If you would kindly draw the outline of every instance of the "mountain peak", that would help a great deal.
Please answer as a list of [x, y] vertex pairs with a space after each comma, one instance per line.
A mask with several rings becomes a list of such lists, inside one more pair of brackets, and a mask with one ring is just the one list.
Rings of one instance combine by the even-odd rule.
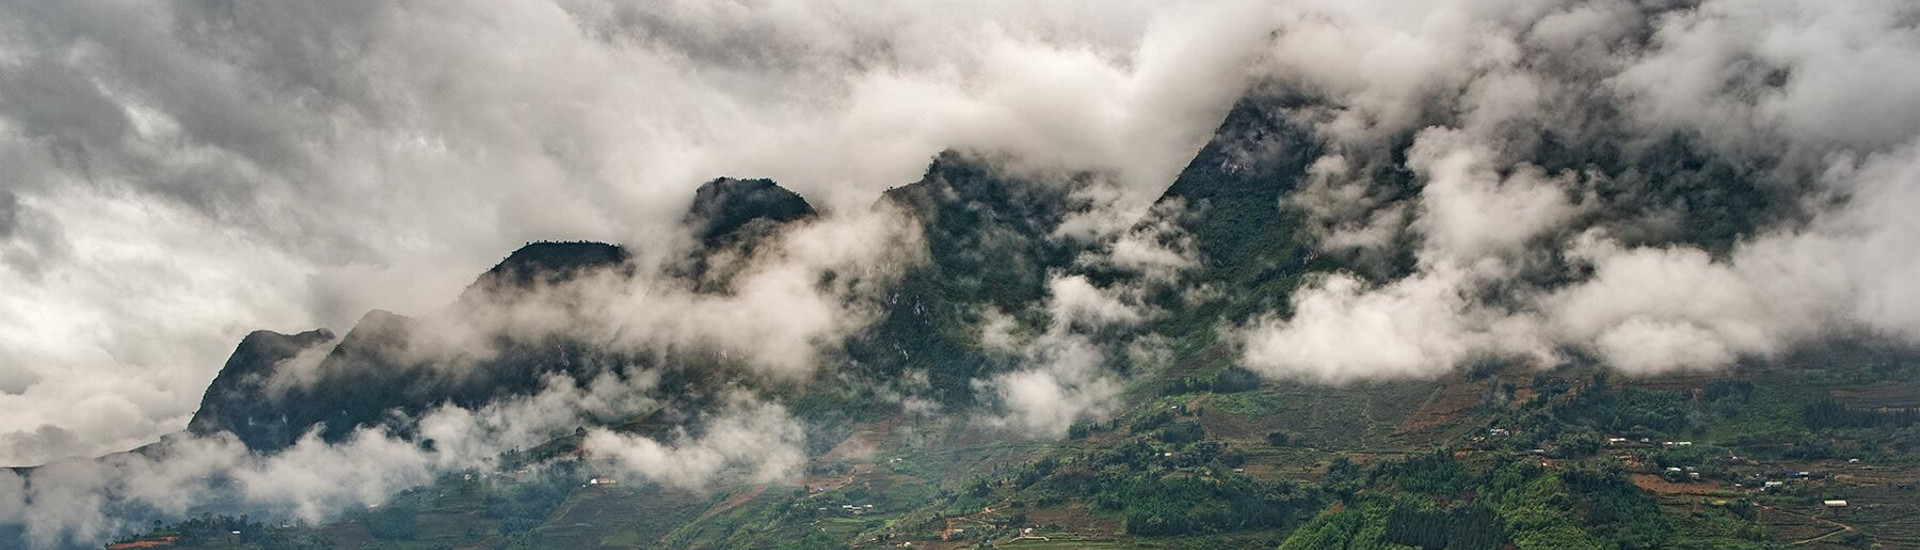
[[798, 194], [782, 187], [770, 179], [740, 179], [721, 176], [700, 186], [684, 219], [685, 224], [695, 238], [708, 248], [716, 248], [754, 231], [754, 227], [765, 224], [777, 224], [811, 217], [817, 214], [814, 208]]
[[258, 329], [244, 337], [204, 394], [201, 407], [190, 420], [188, 430], [196, 434], [205, 434], [223, 430], [233, 431], [250, 444], [255, 444], [258, 438], [252, 438], [253, 432], [240, 425], [241, 411], [236, 410], [236, 404], [250, 402], [262, 395], [265, 382], [279, 364], [307, 350], [333, 342], [337, 337], [332, 331], [322, 328], [291, 335]]
[[591, 269], [617, 266], [626, 262], [631, 255], [619, 245], [589, 241], [537, 241], [528, 243], [510, 254], [498, 264], [481, 275], [469, 289], [501, 287], [522, 288], [541, 283], [549, 283], [569, 278]]

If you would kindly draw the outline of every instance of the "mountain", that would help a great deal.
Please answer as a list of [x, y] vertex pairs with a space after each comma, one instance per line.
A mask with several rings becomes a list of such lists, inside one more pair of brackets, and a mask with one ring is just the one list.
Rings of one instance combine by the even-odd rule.
[[[636, 357], [562, 334], [525, 338], [509, 335], [479, 334], [487, 341], [463, 343], [480, 349], [428, 350], [424, 334], [463, 333], [476, 315], [508, 309], [542, 289], [593, 276], [631, 277], [630, 253], [620, 245], [592, 242], [533, 242], [522, 247], [476, 278], [450, 307], [419, 319], [378, 310], [367, 313], [340, 339], [323, 329], [290, 337], [259, 331], [244, 339], [213, 384], [189, 425], [189, 433], [205, 435], [223, 430], [232, 432], [252, 450], [274, 451], [291, 445], [311, 429], [324, 441], [339, 441], [363, 426], [386, 426], [404, 431], [410, 427], [393, 419], [414, 416], [444, 404], [474, 408], [507, 396], [526, 395], [539, 390], [547, 376], [560, 375], [579, 380], [653, 359]], [[749, 246], [783, 224], [813, 216], [813, 208], [798, 196], [766, 180], [720, 179], [701, 186], [686, 225], [706, 245], [698, 249], [703, 255], [728, 247]], [[303, 364], [296, 359], [315, 352], [325, 353]]]
[[[868, 323], [844, 337], [803, 381], [771, 381], [732, 358], [690, 351], [644, 355], [578, 337], [506, 331], [479, 356], [423, 353], [423, 337], [479, 322], [476, 308], [539, 304], [544, 290], [637, 276], [627, 249], [602, 243], [531, 243], [483, 274], [445, 311], [414, 317], [371, 311], [345, 334], [256, 332], [240, 342], [188, 428], [197, 435], [229, 430], [261, 454], [283, 449], [309, 430], [336, 442], [360, 425], [409, 430], [402, 420], [444, 403], [471, 408], [534, 392], [547, 374], [583, 380], [608, 372], [658, 374], [659, 410], [598, 425], [559, 428], [535, 448], [515, 449], [498, 471], [456, 472], [320, 527], [275, 527], [241, 518], [206, 517], [166, 525], [146, 536], [176, 535], [175, 547], [584, 548], [959, 548], [965, 547], [1479, 549], [1828, 548], [1915, 545], [1920, 442], [1920, 353], [1870, 337], [1740, 362], [1726, 371], [1624, 378], [1573, 349], [1564, 365], [1541, 369], [1500, 357], [1479, 358], [1438, 375], [1336, 384], [1256, 375], [1238, 353], [1235, 330], [1273, 312], [1287, 313], [1314, 276], [1340, 274], [1381, 286], [1422, 269], [1405, 231], [1366, 251], [1325, 247], [1323, 221], [1297, 199], [1332, 146], [1315, 133], [1325, 114], [1309, 94], [1264, 88], [1239, 101], [1135, 229], [1172, 225], [1156, 238], [1190, 245], [1195, 259], [1176, 288], [1081, 259], [1102, 249], [1061, 235], [1063, 225], [1092, 208], [1081, 194], [1097, 174], [1036, 175], [1006, 170], [991, 153], [942, 151], [917, 181], [886, 191], [874, 207], [903, 213], [924, 240], [924, 255], [885, 287]], [[1533, 157], [1545, 173], [1582, 172], [1581, 191], [1629, 205], [1582, 211], [1590, 227], [1625, 227], [1645, 212], [1666, 209], [1667, 230], [1633, 235], [1634, 242], [1727, 251], [1765, 225], [1798, 217], [1791, 189], [1705, 150], [1688, 136], [1607, 146], [1609, 135], [1544, 137]], [[726, 297], [770, 240], [822, 218], [804, 199], [768, 180], [720, 178], [701, 185], [684, 220], [689, 256], [668, 262], [663, 276], [698, 296]], [[698, 460], [716, 464], [765, 425], [727, 432], [727, 396], [745, 392], [775, 400], [800, 426], [804, 466], [791, 485], [767, 484], [737, 471], [696, 487], [632, 476], [605, 484], [615, 467], [586, 442], [644, 434], [643, 459], [665, 462], [675, 443], [697, 447]], [[1105, 358], [1094, 381], [1111, 380], [1111, 409], [1075, 421], [1063, 440], [1006, 420], [1007, 396], [993, 384], [1038, 374], [1063, 355], [1089, 350]], [[1376, 208], [1409, 207], [1423, 192], [1405, 154], [1415, 135], [1390, 136], [1382, 158], [1352, 158]], [[1086, 328], [1053, 317], [1073, 314], [1053, 306], [1058, 281], [1078, 277], [1138, 314], [1132, 326]], [[1519, 268], [1543, 289], [1580, 275], [1558, 256], [1544, 254]], [[1042, 352], [1009, 351], [979, 327], [996, 322], [1027, 344], [1083, 336]], [[802, 284], [827, 286], [840, 274], [830, 272]], [[733, 438], [699, 447], [715, 431]]]
[[693, 202], [682, 222], [705, 250], [720, 249], [731, 243], [746, 241], [765, 234], [786, 223], [815, 217], [818, 212], [800, 196], [767, 179], [716, 178], [696, 189]]
[[888, 294], [881, 318], [847, 344], [847, 354], [861, 372], [880, 377], [897, 377], [910, 371], [927, 374], [934, 396], [942, 403], [961, 407], [975, 402], [973, 380], [1008, 365], [980, 351], [973, 329], [987, 307], [1015, 312], [1044, 298], [1047, 272], [1071, 262], [1073, 252], [1049, 237], [1068, 212], [1066, 187], [1019, 178], [996, 170], [986, 158], [949, 150], [934, 158], [920, 181], [886, 191], [879, 201], [908, 213], [918, 223], [926, 243], [927, 261], [910, 267]]
[[463, 292], [463, 296], [481, 293], [530, 288], [539, 285], [551, 285], [565, 282], [588, 271], [619, 267], [629, 260], [630, 254], [618, 245], [594, 242], [535, 242], [514, 251], [499, 263], [482, 274]]
[[274, 443], [288, 439], [288, 422], [278, 418], [255, 418], [250, 405], [268, 392], [267, 384], [280, 364], [332, 343], [337, 337], [324, 328], [293, 335], [286, 335], [263, 330], [251, 333], [243, 339], [210, 385], [201, 402], [201, 407], [190, 420], [187, 430], [195, 434], [209, 434], [225, 431], [233, 433], [249, 446], [256, 448], [272, 448]]

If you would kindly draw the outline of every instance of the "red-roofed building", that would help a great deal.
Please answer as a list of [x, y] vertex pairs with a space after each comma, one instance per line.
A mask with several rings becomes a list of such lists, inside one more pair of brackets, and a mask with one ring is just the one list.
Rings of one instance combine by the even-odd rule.
[[153, 539], [145, 539], [107, 545], [106, 550], [125, 550], [149, 548], [157, 548], [175, 546], [178, 536], [165, 536]]

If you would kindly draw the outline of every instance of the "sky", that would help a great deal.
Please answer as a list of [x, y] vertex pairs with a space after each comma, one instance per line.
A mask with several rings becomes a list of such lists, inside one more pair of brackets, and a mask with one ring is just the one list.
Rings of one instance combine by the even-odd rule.
[[864, 209], [883, 189], [915, 181], [934, 154], [951, 147], [1024, 152], [1036, 167], [1115, 171], [1149, 199], [1195, 150], [1249, 78], [1246, 68], [1265, 29], [1235, 16], [1251, 7], [1231, 2], [1172, 11], [1142, 3], [1064, 3], [1035, 9], [1009, 2], [926, 2], [876, 10], [861, 2], [516, 2], [346, 2], [314, 4], [218, 2], [0, 2], [0, 283], [0, 426], [0, 465], [128, 449], [183, 427], [224, 358], [247, 331], [345, 330], [370, 308], [417, 314], [449, 302], [472, 278], [527, 240], [594, 239], [629, 244], [641, 255], [665, 253], [696, 185], [717, 176], [772, 177], [826, 210]]
[[[762, 0], [633, 2], [590, 0], [251, 2], [205, 0], [0, 0], [0, 465], [25, 465], [131, 449], [183, 428], [222, 362], [248, 331], [344, 330], [372, 308], [419, 316], [451, 302], [474, 277], [527, 240], [591, 239], [622, 243], [650, 262], [685, 246], [678, 224], [698, 184], [718, 176], [769, 177], [804, 196], [833, 220], [786, 238], [781, 259], [752, 268], [749, 299], [712, 303], [626, 281], [607, 291], [705, 315], [692, 324], [660, 315], [634, 347], [696, 340], [743, 351], [774, 341], [755, 361], [776, 374], [801, 369], [821, 336], [857, 330], [863, 310], [840, 306], [869, 287], [797, 292], [789, 283], [824, 270], [906, 261], [893, 221], [866, 213], [881, 191], [917, 180], [932, 156], [947, 148], [991, 153], [1007, 171], [1102, 174], [1093, 212], [1069, 225], [1106, 243], [1081, 261], [1139, 271], [1148, 285], [1175, 285], [1199, 260], [1150, 206], [1244, 93], [1278, 87], [1317, 98], [1304, 116], [1324, 150], [1300, 189], [1281, 200], [1308, 213], [1323, 251], [1363, 253], [1410, 241], [1415, 267], [1392, 280], [1339, 272], [1312, 279], [1287, 309], [1229, 329], [1248, 367], [1267, 376], [1336, 384], [1380, 378], [1440, 376], [1477, 357], [1499, 356], [1547, 367], [1584, 352], [1629, 375], [1712, 370], [1828, 337], [1858, 334], [1920, 342], [1920, 248], [1920, 39], [1920, 6], [1897, 0], [1862, 0], [1841, 11], [1817, 0], [1560, 0], [1080, 2]], [[1590, 172], [1546, 170], [1531, 154], [1545, 130], [1638, 143], [1679, 132], [1793, 190], [1801, 215], [1758, 230], [1724, 252], [1646, 238], [1671, 229], [1665, 212], [1619, 217], [1593, 190], [1608, 182]], [[1145, 287], [1103, 287], [1065, 273], [1048, 282], [1051, 327], [1020, 341], [986, 325], [981, 337], [1026, 366], [979, 382], [1003, 403], [999, 424], [1049, 435], [1113, 407], [1119, 380], [1102, 368], [1114, 359], [1090, 340], [1156, 316]], [[621, 459], [664, 478], [712, 476], [688, 461], [729, 462], [727, 441], [639, 442], [608, 431], [591, 437]], [[740, 399], [721, 433], [792, 434], [779, 405]], [[1388, 202], [1363, 174], [1396, 157], [1415, 175], [1416, 194]], [[396, 484], [446, 464], [466, 464], [510, 438], [502, 436], [467, 452], [402, 460]], [[232, 457], [231, 442], [203, 442], [211, 463], [269, 477], [297, 467]], [[1530, 284], [1548, 256], [1571, 259], [1585, 275], [1555, 286]], [[800, 314], [799, 327], [751, 325], [771, 314]], [[369, 434], [354, 450], [387, 450], [388, 434]], [[791, 454], [781, 463], [748, 466], [772, 476], [791, 466]], [[345, 451], [313, 443], [309, 459]], [[19, 515], [0, 497], [0, 520]]]

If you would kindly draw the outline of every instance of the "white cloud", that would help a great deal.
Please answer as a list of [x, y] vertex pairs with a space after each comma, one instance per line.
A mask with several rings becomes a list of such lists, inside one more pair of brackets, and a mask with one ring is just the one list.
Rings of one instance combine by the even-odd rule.
[[[606, 422], [653, 410], [659, 405], [650, 397], [655, 379], [649, 372], [624, 377], [605, 375], [584, 386], [563, 378], [549, 378], [544, 389], [532, 395], [505, 399], [471, 410], [446, 405], [419, 417], [417, 437], [401, 437], [382, 428], [362, 428], [336, 444], [324, 442], [311, 432], [284, 451], [270, 455], [253, 454], [230, 434], [172, 436], [147, 452], [114, 454], [99, 459], [59, 461], [32, 470], [23, 477], [0, 469], [0, 524], [21, 525], [33, 547], [87, 546], [144, 526], [149, 517], [128, 517], [128, 510], [150, 509], [161, 514], [182, 514], [223, 494], [263, 516], [279, 515], [307, 522], [326, 521], [345, 509], [382, 502], [401, 489], [426, 484], [439, 475], [473, 469], [492, 472], [502, 452], [541, 444], [589, 421]], [[693, 472], [707, 467], [705, 454], [676, 454], [661, 463]], [[743, 426], [756, 437], [796, 433], [790, 419], [783, 424], [749, 423]], [[740, 432], [738, 421], [722, 419], [712, 433]], [[798, 455], [799, 450], [762, 449], [783, 460]], [[703, 439], [714, 446], [733, 447], [744, 439]], [[676, 486], [693, 487], [696, 479], [674, 480]], [[232, 480], [224, 490], [220, 480]]]
[[1334, 274], [1299, 289], [1293, 297], [1293, 314], [1289, 319], [1265, 318], [1244, 329], [1245, 349], [1243, 358], [1249, 368], [1277, 378], [1301, 378], [1335, 384], [1381, 378], [1432, 378], [1442, 376], [1462, 362], [1480, 356], [1516, 356], [1544, 362], [1551, 357], [1529, 319], [1478, 304], [1462, 293], [1470, 289], [1469, 275], [1456, 269], [1444, 269], [1408, 277], [1374, 289], [1350, 275]]
[[1131, 246], [1161, 247], [1161, 238], [1176, 238], [1173, 227], [1157, 216], [1128, 232], [1110, 235], [1076, 260], [1079, 265], [1100, 265], [1137, 278], [1098, 286], [1086, 276], [1052, 273], [1048, 281], [1049, 296], [1044, 305], [1051, 321], [1045, 331], [1023, 340], [1013, 333], [1013, 319], [996, 311], [985, 317], [982, 343], [1018, 357], [1019, 367], [974, 383], [997, 399], [998, 410], [984, 419], [988, 423], [1034, 438], [1063, 438], [1075, 422], [1104, 419], [1118, 410], [1123, 378], [1112, 366], [1114, 353], [1125, 353], [1151, 369], [1159, 340], [1151, 334], [1138, 334], [1136, 327], [1162, 312], [1146, 303], [1146, 291], [1158, 285], [1177, 284], [1182, 273], [1196, 261], [1188, 250], [1169, 250], [1156, 261], [1142, 262], [1123, 256], [1140, 252]]
[[[1814, 339], [1867, 332], [1920, 342], [1906, 279], [1920, 272], [1904, 243], [1920, 235], [1905, 207], [1915, 201], [1913, 139], [1920, 134], [1920, 43], [1903, 25], [1917, 14], [1903, 2], [1870, 2], [1841, 14], [1812, 1], [1759, 2], [1710, 1], [1689, 9], [1665, 10], [1617, 2], [1443, 2], [1412, 9], [1380, 3], [1301, 4], [1269, 57], [1278, 76], [1297, 78], [1328, 99], [1320, 130], [1330, 149], [1292, 200], [1314, 215], [1325, 248], [1364, 247], [1391, 233], [1396, 205], [1381, 205], [1364, 174], [1393, 153], [1391, 137], [1431, 123], [1404, 152], [1421, 185], [1411, 227], [1417, 238], [1418, 269], [1400, 280], [1367, 283], [1339, 274], [1300, 290], [1291, 317], [1268, 319], [1248, 329], [1246, 359], [1271, 373], [1338, 381], [1375, 376], [1434, 376], [1468, 355], [1507, 351], [1551, 363], [1551, 347], [1593, 350], [1614, 367], [1638, 374], [1725, 367], [1741, 357], [1766, 357]], [[1766, 185], [1807, 185], [1804, 222], [1757, 228], [1722, 258], [1683, 243], [1634, 248], [1591, 228], [1604, 203], [1588, 190], [1592, 174], [1546, 174], [1531, 158], [1544, 130], [1563, 140], [1587, 137], [1627, 149], [1677, 133], [1704, 136], [1712, 152], [1738, 165], [1773, 166], [1760, 176]], [[1574, 272], [1541, 277], [1555, 255], [1572, 260]], [[1508, 333], [1493, 327], [1529, 325], [1532, 329]], [[1542, 289], [1537, 280], [1571, 277]]]
[[[1636, 372], [1653, 372], [1656, 365], [1677, 369], [1713, 368], [1727, 364], [1729, 355], [1766, 357], [1815, 338], [1853, 335], [1860, 331], [1920, 343], [1920, 318], [1909, 312], [1920, 306], [1920, 295], [1907, 290], [1907, 281], [1920, 272], [1920, 257], [1908, 245], [1920, 230], [1905, 206], [1920, 200], [1920, 150], [1908, 146], [1891, 152], [1872, 155], [1858, 165], [1841, 162], [1826, 177], [1826, 185], [1850, 195], [1841, 205], [1822, 212], [1806, 227], [1763, 234], [1735, 248], [1727, 258], [1717, 260], [1703, 251], [1686, 247], [1628, 248], [1590, 233], [1572, 250], [1593, 266], [1593, 276], [1543, 299], [1563, 339], [1577, 345], [1592, 342], [1612, 363]], [[1623, 344], [1629, 337], [1647, 339], [1646, 350], [1633, 350]], [[1681, 349], [1684, 341], [1692, 341], [1698, 349]]]
[[1547, 177], [1539, 167], [1523, 164], [1512, 168], [1512, 172], [1504, 177], [1495, 171], [1490, 152], [1463, 131], [1437, 127], [1421, 131], [1408, 151], [1407, 164], [1424, 179], [1413, 227], [1423, 236], [1421, 248], [1422, 261], [1431, 264], [1453, 262], [1470, 266], [1524, 248], [1530, 240], [1563, 226], [1578, 210], [1567, 198], [1571, 177]]
[[1725, 146], [1755, 153], [1778, 147], [1799, 162], [1816, 162], [1834, 150], [1874, 150], [1905, 143], [1920, 130], [1920, 107], [1912, 101], [1920, 92], [1920, 40], [1910, 29], [1916, 8], [1910, 3], [1893, 0], [1864, 2], [1842, 11], [1817, 1], [1785, 0], [1754, 2], [1708, 1], [1695, 9], [1670, 12], [1654, 23], [1653, 48], [1614, 78], [1611, 85], [1633, 98], [1634, 111], [1650, 125], [1700, 129]]
[[628, 475], [683, 489], [701, 490], [716, 483], [739, 483], [756, 484], [786, 481], [798, 475], [807, 458], [802, 448], [806, 438], [800, 426], [780, 405], [745, 401], [736, 395], [735, 400], [695, 436], [681, 432], [670, 442], [596, 428], [588, 432], [582, 447], [598, 458], [608, 459]]
[[1306, 184], [1283, 199], [1287, 203], [1304, 208], [1313, 223], [1312, 228], [1320, 240], [1319, 245], [1325, 250], [1359, 249], [1379, 249], [1388, 246], [1405, 225], [1406, 209], [1400, 204], [1385, 204], [1384, 199], [1374, 195], [1369, 180], [1355, 174], [1355, 168], [1344, 156], [1335, 154], [1319, 157], [1308, 167]]
[[1643, 375], [1658, 374], [1687, 370], [1711, 370], [1723, 367], [1733, 362], [1736, 356], [1713, 333], [1688, 323], [1655, 321], [1644, 318], [1634, 318], [1613, 326], [1594, 340], [1594, 345], [1609, 365], [1629, 374]]
[[[29, 434], [49, 425], [76, 435], [61, 447], [6, 445], [0, 464], [125, 449], [184, 425], [202, 389], [239, 336], [260, 327], [285, 332], [346, 325], [374, 307], [416, 315], [440, 307], [499, 255], [527, 240], [588, 238], [628, 243], [646, 261], [671, 256], [676, 223], [697, 184], [718, 175], [771, 176], [832, 212], [865, 210], [882, 189], [913, 180], [937, 151], [951, 147], [992, 149], [1032, 170], [1099, 171], [1122, 183], [1132, 208], [1144, 206], [1186, 161], [1248, 81], [1270, 27], [1258, 2], [1227, 2], [1177, 8], [1149, 2], [1071, 2], [1039, 7], [1017, 1], [874, 6], [841, 0], [735, 3], [511, 0], [484, 4], [425, 0], [312, 6], [82, 2], [7, 4], [0, 12], [0, 165], [7, 165], [0, 285], [11, 289], [0, 311], [0, 434]], [[739, 323], [742, 341], [720, 344], [791, 373], [813, 342], [773, 323], [803, 323], [816, 335], [849, 324], [792, 284], [801, 273], [770, 267], [742, 293], [766, 306], [714, 308], [704, 322]], [[127, 402], [133, 412], [104, 422], [83, 418], [71, 404], [85, 397]], [[679, 333], [664, 338], [704, 339], [714, 335]]]

